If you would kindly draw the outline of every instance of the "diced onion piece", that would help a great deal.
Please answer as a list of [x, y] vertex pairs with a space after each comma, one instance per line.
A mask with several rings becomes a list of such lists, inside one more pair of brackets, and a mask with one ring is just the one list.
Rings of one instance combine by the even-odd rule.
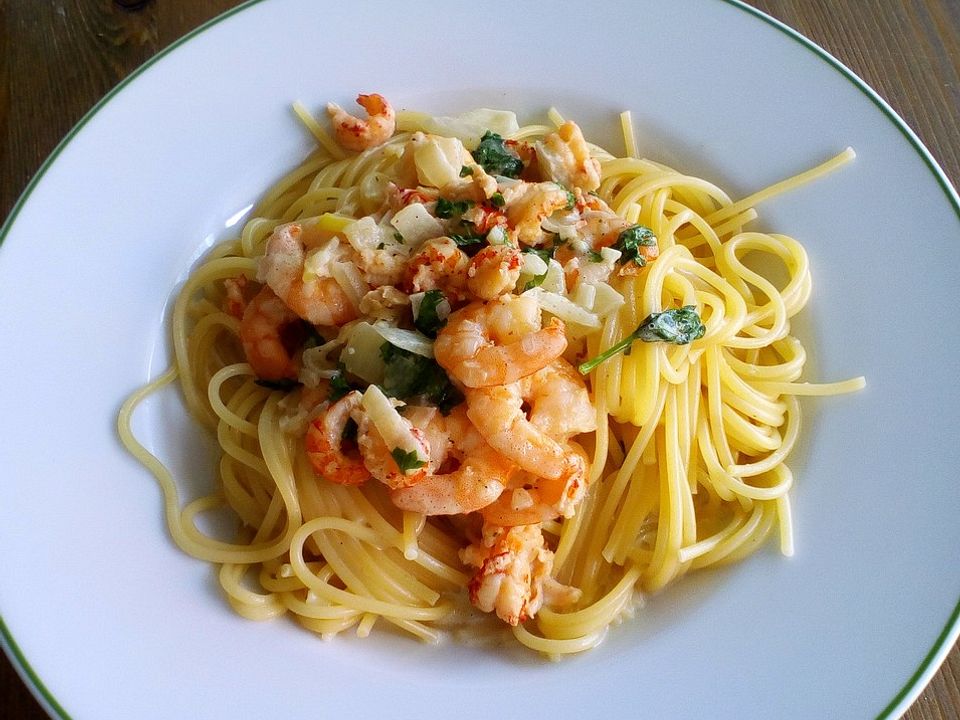
[[437, 218], [433, 217], [422, 203], [417, 202], [409, 204], [400, 210], [391, 218], [390, 223], [401, 235], [405, 244], [412, 247], [418, 246], [426, 240], [442, 236], [444, 232], [443, 224]]
[[547, 274], [540, 286], [543, 290], [556, 293], [562, 295], [566, 295], [566, 283], [563, 268], [557, 260], [551, 258], [548, 263]]
[[487, 243], [490, 245], [500, 245], [508, 243], [508, 236], [505, 230], [499, 226], [495, 226], [489, 230], [486, 237]]
[[382, 231], [371, 216], [366, 216], [358, 220], [353, 222], [343, 229], [343, 233], [352, 247], [359, 252], [366, 250], [375, 250], [379, 244], [383, 241]]
[[593, 285], [595, 289], [595, 297], [593, 305], [593, 312], [600, 317], [604, 317], [613, 312], [618, 310], [625, 302], [624, 297], [617, 291], [607, 283], [600, 282]]
[[353, 218], [335, 213], [324, 213], [317, 218], [314, 226], [319, 229], [331, 232], [342, 232], [350, 225], [356, 221]]
[[355, 310], [359, 311], [361, 299], [370, 291], [369, 285], [365, 282], [359, 269], [356, 265], [350, 262], [334, 262], [331, 267], [331, 275], [347, 296]]
[[602, 247], [599, 252], [603, 262], [616, 263], [622, 255], [622, 251], [609, 247]]
[[386, 340], [373, 325], [365, 322], [358, 322], [353, 326], [340, 357], [346, 371], [369, 383], [379, 383], [383, 381], [385, 372], [385, 365], [379, 350]]
[[414, 153], [414, 160], [419, 181], [423, 185], [441, 188], [448, 184], [458, 182], [461, 169], [468, 161], [469, 157], [461, 141], [454, 137], [443, 137], [432, 135], [427, 137], [426, 141], [415, 146]]
[[302, 276], [303, 282], [308, 282], [312, 280], [331, 276], [331, 267], [340, 255], [340, 242], [338, 238], [334, 237], [316, 248], [308, 252], [305, 258]]
[[597, 315], [584, 309], [566, 297], [557, 293], [546, 291], [538, 287], [525, 292], [521, 297], [529, 296], [535, 299], [540, 308], [559, 318], [565, 322], [581, 326], [585, 328], [598, 328], [601, 324]]
[[403, 420], [391, 401], [377, 385], [370, 385], [362, 396], [361, 403], [370, 420], [380, 434], [389, 449], [399, 448], [405, 452], [415, 452], [419, 458], [420, 447], [411, 431], [411, 426]]
[[571, 297], [572, 301], [586, 310], [593, 311], [596, 297], [596, 287], [591, 284], [581, 282], [577, 284], [575, 289]]
[[403, 329], [380, 323], [376, 323], [374, 327], [383, 339], [402, 349], [421, 356], [432, 359], [434, 357], [433, 350], [433, 341], [417, 331]]
[[525, 252], [521, 254], [522, 262], [521, 273], [523, 274], [536, 276], [546, 274], [548, 270], [548, 265], [545, 260], [535, 253], [529, 252]]

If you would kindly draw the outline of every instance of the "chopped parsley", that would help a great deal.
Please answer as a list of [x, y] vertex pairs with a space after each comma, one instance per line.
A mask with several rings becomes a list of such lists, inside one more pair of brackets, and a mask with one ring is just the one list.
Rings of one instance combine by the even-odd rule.
[[523, 288], [523, 292], [542, 285], [549, 271], [549, 260], [553, 257], [556, 250], [556, 246], [552, 246], [548, 248], [541, 248], [527, 247], [523, 248], [522, 252], [527, 253], [534, 254], [541, 258], [547, 265], [548, 269], [542, 273], [534, 276], [532, 279], [526, 282]]
[[586, 255], [590, 262], [598, 263], [603, 262], [603, 257], [601, 253], [596, 250], [591, 249], [587, 251]]
[[629, 351], [630, 346], [637, 340], [645, 342], [667, 342], [680, 345], [688, 344], [702, 337], [707, 331], [693, 305], [687, 305], [682, 307], [651, 314], [639, 325], [635, 331], [594, 358], [578, 366], [580, 373], [586, 375], [603, 362], [619, 352]]
[[469, 209], [473, 203], [467, 200], [460, 200], [454, 201], [443, 198], [439, 198], [436, 202], [435, 213], [436, 217], [443, 219], [447, 219], [461, 215]]
[[505, 206], [505, 200], [501, 192], [496, 192], [491, 196], [490, 200], [493, 205], [498, 208], [501, 208]]
[[458, 247], [464, 251], [467, 255], [471, 257], [481, 250], [485, 242], [484, 236], [471, 234], [452, 234], [448, 236], [454, 241]]
[[340, 399], [353, 390], [353, 389], [346, 379], [344, 363], [339, 363], [337, 372], [329, 380], [330, 388], [328, 398], [329, 402], [335, 402]]
[[479, 145], [472, 154], [476, 162], [484, 168], [490, 174], [513, 178], [518, 178], [524, 167], [523, 162], [506, 148], [503, 138], [499, 134], [488, 131], [482, 137]]
[[405, 453], [402, 448], [397, 447], [391, 451], [391, 455], [395, 461], [399, 469], [402, 473], [406, 474], [411, 470], [422, 468], [426, 465], [425, 461], [421, 460], [415, 449]]
[[[439, 316], [438, 307], [447, 300], [443, 292], [438, 289], [432, 289], [425, 292], [418, 309], [414, 322], [415, 327], [425, 335], [431, 338], [436, 338], [437, 334], [446, 324], [447, 320]], [[447, 303], [447, 312], [449, 312], [449, 303]]]
[[459, 175], [462, 179], [462, 177], [472, 176], [474, 172], [472, 167], [466, 166], [462, 166]]
[[646, 260], [640, 252], [640, 247], [655, 247], [658, 239], [649, 227], [637, 224], [630, 227], [621, 232], [612, 247], [622, 253], [617, 263], [624, 264], [632, 261], [641, 266], [646, 265]]
[[413, 353], [386, 342], [379, 349], [385, 364], [385, 373], [381, 388], [387, 396], [406, 401], [417, 399], [422, 399], [439, 408], [443, 414], [448, 414], [451, 409], [462, 402], [464, 398], [462, 394], [451, 382], [443, 369], [433, 360]]

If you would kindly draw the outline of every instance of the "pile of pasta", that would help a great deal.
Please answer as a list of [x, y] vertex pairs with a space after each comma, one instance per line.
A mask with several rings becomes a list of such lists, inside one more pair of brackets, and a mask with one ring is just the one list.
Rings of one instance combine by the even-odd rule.
[[[579, 439], [591, 457], [587, 495], [572, 517], [546, 521], [542, 529], [554, 556], [554, 579], [581, 590], [580, 600], [572, 608], [545, 608], [510, 631], [521, 644], [554, 657], [595, 647], [611, 625], [635, 610], [637, 598], [657, 591], [691, 571], [741, 560], [776, 535], [783, 554], [793, 554], [789, 493], [794, 479], [786, 461], [801, 431], [799, 396], [849, 392], [864, 386], [862, 377], [830, 385], [801, 382], [807, 352], [791, 331], [791, 320], [804, 306], [812, 292], [809, 265], [803, 245], [788, 236], [750, 231], [760, 201], [826, 174], [853, 158], [849, 149], [809, 171], [735, 202], [713, 183], [637, 156], [631, 117], [623, 113], [624, 155], [589, 146], [602, 171], [598, 196], [627, 221], [648, 227], [656, 235], [660, 255], [640, 272], [610, 280], [613, 297], [542, 286], [528, 290], [540, 300], [544, 315], [564, 319], [574, 347], [595, 358], [625, 339], [650, 315], [672, 307], [694, 307], [705, 327], [703, 336], [683, 345], [637, 342], [590, 368], [586, 377], [599, 429]], [[459, 523], [396, 509], [380, 483], [346, 486], [319, 480], [305, 459], [301, 437], [284, 429], [291, 410], [287, 392], [259, 384], [239, 348], [237, 318], [224, 311], [224, 281], [238, 276], [254, 277], [268, 237], [280, 224], [327, 215], [363, 217], [365, 189], [384, 173], [412, 132], [450, 133], [475, 142], [482, 112], [451, 119], [401, 111], [396, 134], [386, 143], [359, 153], [345, 152], [301, 105], [294, 107], [318, 142], [315, 152], [266, 192], [239, 237], [216, 246], [179, 290], [173, 313], [174, 365], [168, 372], [131, 396], [120, 415], [123, 442], [155, 473], [163, 490], [170, 533], [185, 552], [219, 566], [219, 581], [232, 607], [245, 618], [262, 619], [288, 615], [325, 638], [349, 629], [364, 637], [378, 624], [388, 624], [425, 641], [438, 641], [446, 631], [489, 632], [490, 625], [473, 620], [463, 597], [470, 573], [459, 557], [465, 541]], [[142, 398], [177, 380], [190, 413], [217, 438], [221, 452], [216, 490], [184, 505], [172, 474], [132, 436], [130, 418]], [[201, 515], [227, 505], [238, 518], [238, 536], [229, 542], [203, 533]], [[507, 138], [532, 142], [552, 132], [564, 119], [551, 109], [548, 123], [501, 128]], [[756, 268], [774, 267], [778, 285]]]

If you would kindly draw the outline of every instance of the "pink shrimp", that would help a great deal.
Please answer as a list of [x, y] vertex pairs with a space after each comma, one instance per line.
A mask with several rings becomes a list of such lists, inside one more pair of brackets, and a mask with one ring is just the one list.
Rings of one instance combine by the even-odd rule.
[[304, 229], [299, 223], [291, 223], [277, 227], [267, 242], [265, 254], [260, 263], [258, 278], [266, 282], [283, 302], [300, 317], [315, 325], [328, 326], [340, 326], [357, 317], [357, 312], [349, 297], [332, 276], [318, 277], [305, 281], [303, 277], [306, 252]]
[[447, 237], [439, 237], [425, 242], [410, 258], [407, 263], [404, 280], [404, 287], [411, 293], [439, 289], [443, 291], [448, 300], [457, 301], [466, 299], [468, 295], [466, 289], [470, 259], [456, 244], [453, 240]]
[[567, 343], [563, 322], [553, 317], [547, 327], [541, 328], [538, 305], [533, 298], [507, 295], [488, 302], [474, 302], [451, 314], [446, 325], [438, 335], [434, 347], [435, 359], [451, 375], [469, 388], [489, 387], [513, 382], [534, 373], [548, 365], [566, 349]]
[[365, 466], [358, 450], [354, 449], [348, 450], [343, 447], [344, 440], [343, 435], [353, 413], [359, 408], [362, 395], [357, 391], [352, 391], [333, 404], [311, 421], [305, 437], [305, 450], [309, 461], [317, 474], [331, 482], [344, 485], [360, 485], [370, 478], [370, 473]]
[[471, 260], [467, 273], [467, 287], [477, 297], [484, 300], [491, 300], [505, 293], [511, 292], [519, 279], [521, 271], [521, 253], [519, 249], [510, 245], [491, 245], [483, 248]]
[[418, 512], [428, 515], [457, 515], [473, 512], [488, 505], [499, 497], [509, 480], [514, 465], [495, 452], [484, 442], [466, 416], [462, 406], [457, 406], [444, 421], [450, 440], [450, 458], [458, 463], [458, 467], [448, 472], [428, 473], [424, 479], [412, 486], [392, 490], [390, 496], [394, 505], [403, 510]]
[[468, 585], [469, 596], [472, 604], [483, 612], [495, 612], [499, 618], [511, 626], [515, 626], [535, 616], [544, 604], [557, 606], [574, 604], [581, 596], [580, 590], [562, 585], [551, 576], [554, 555], [546, 546], [540, 523], [507, 528], [485, 525], [482, 539], [461, 551], [461, 558], [464, 563], [478, 568]]
[[360, 152], [385, 143], [393, 135], [396, 126], [395, 113], [389, 102], [380, 94], [360, 94], [355, 101], [368, 112], [368, 118], [364, 120], [351, 115], [338, 105], [332, 102], [327, 104], [327, 112], [332, 121], [336, 140], [345, 149], [356, 152]]
[[241, 343], [247, 360], [254, 372], [260, 379], [269, 381], [296, 380], [299, 372], [299, 351], [308, 335], [308, 328], [302, 319], [295, 313], [265, 285], [243, 308], [239, 331]]

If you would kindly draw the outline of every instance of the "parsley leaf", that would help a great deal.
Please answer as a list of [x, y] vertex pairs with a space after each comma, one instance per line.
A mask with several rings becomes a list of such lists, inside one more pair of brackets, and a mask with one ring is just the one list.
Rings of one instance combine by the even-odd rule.
[[391, 455], [395, 461], [399, 469], [402, 473], [406, 474], [411, 470], [418, 469], [425, 466], [426, 462], [420, 459], [416, 451], [412, 450], [408, 452], [404, 452], [402, 448], [397, 447], [391, 451]]
[[548, 270], [540, 274], [536, 275], [530, 280], [526, 282], [523, 288], [523, 292], [542, 285], [549, 271], [549, 260], [553, 257], [556, 250], [556, 246], [552, 246], [548, 248], [543, 248], [525, 247], [521, 252], [534, 254], [540, 257], [548, 266]]
[[443, 369], [433, 360], [410, 352], [386, 342], [379, 349], [385, 364], [385, 374], [381, 387], [386, 395], [405, 401], [421, 398], [440, 409], [443, 414], [447, 414], [455, 406], [462, 402], [464, 398], [462, 394], [451, 382]]
[[648, 227], [641, 225], [634, 225], [621, 232], [612, 247], [622, 253], [618, 261], [619, 265], [632, 261], [641, 266], [646, 265], [646, 260], [640, 252], [640, 247], [656, 247], [657, 239], [652, 230]]
[[[425, 292], [418, 309], [414, 322], [415, 327], [425, 335], [431, 338], [436, 338], [437, 333], [446, 325], [446, 318], [439, 318], [438, 307], [447, 300], [443, 292], [438, 289], [432, 289]], [[447, 303], [447, 312], [449, 312], [449, 303]]]
[[490, 201], [495, 207], [500, 208], [504, 207], [506, 203], [502, 193], [496, 192], [491, 196]]
[[603, 256], [598, 250], [589, 249], [586, 254], [590, 262], [599, 263], [603, 261]]
[[462, 177], [472, 176], [474, 171], [472, 167], [466, 166], [462, 166], [459, 175], [462, 179]]
[[512, 178], [518, 178], [523, 169], [523, 162], [516, 156], [507, 150], [501, 135], [488, 131], [482, 137], [479, 145], [472, 154], [476, 162], [482, 166], [488, 173]]
[[692, 304], [682, 307], [651, 314], [630, 334], [594, 358], [578, 366], [580, 373], [586, 375], [603, 362], [619, 352], [628, 351], [633, 342], [639, 340], [645, 342], [668, 342], [679, 345], [688, 344], [702, 337], [706, 329]]
[[353, 389], [345, 377], [345, 368], [343, 363], [339, 363], [337, 372], [330, 378], [330, 388], [328, 398], [329, 402], [335, 402], [343, 397]]
[[448, 236], [454, 241], [458, 247], [471, 257], [478, 253], [482, 249], [485, 244], [485, 237], [481, 235], [466, 234], [452, 234]]
[[469, 209], [473, 203], [468, 200], [462, 200], [454, 201], [443, 198], [439, 198], [436, 202], [435, 213], [436, 217], [444, 219], [452, 218], [455, 215], [461, 215]]

